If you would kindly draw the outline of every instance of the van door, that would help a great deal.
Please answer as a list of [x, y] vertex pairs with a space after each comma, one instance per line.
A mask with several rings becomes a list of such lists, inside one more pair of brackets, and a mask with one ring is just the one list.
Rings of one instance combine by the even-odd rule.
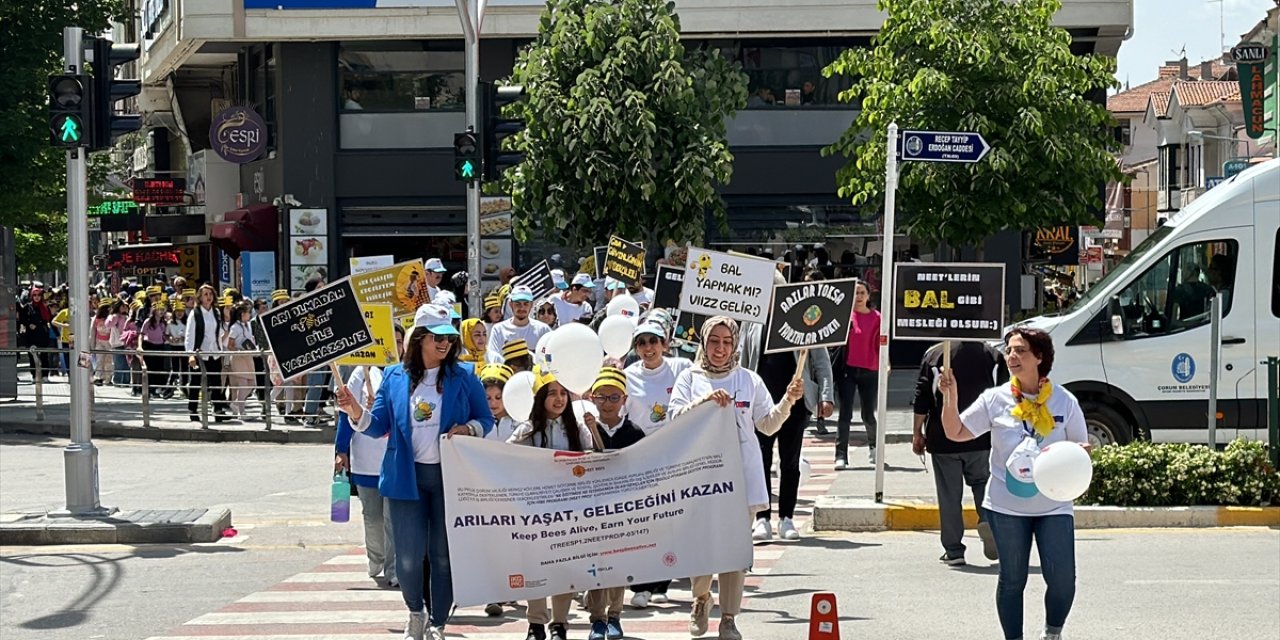
[[1125, 332], [1101, 347], [1108, 384], [1122, 389], [1138, 402], [1141, 422], [1154, 441], [1207, 442], [1207, 415], [1211, 360], [1210, 301], [1218, 290], [1225, 294], [1218, 390], [1218, 442], [1224, 442], [1236, 437], [1242, 423], [1240, 395], [1251, 396], [1256, 367], [1254, 329], [1255, 286], [1252, 227], [1236, 227], [1189, 234], [1156, 261], [1145, 272], [1118, 293]]
[[1252, 405], [1257, 416], [1255, 423], [1255, 439], [1264, 442], [1268, 441], [1267, 421], [1268, 417], [1267, 396], [1268, 373], [1263, 361], [1269, 357], [1280, 356], [1280, 221], [1280, 197], [1272, 196], [1269, 204], [1262, 200], [1258, 202], [1256, 210], [1258, 227], [1256, 248], [1258, 264], [1257, 274], [1261, 284], [1269, 281], [1269, 287], [1259, 286], [1257, 309], [1257, 337], [1254, 360], [1258, 361], [1258, 369], [1254, 376], [1254, 392]]

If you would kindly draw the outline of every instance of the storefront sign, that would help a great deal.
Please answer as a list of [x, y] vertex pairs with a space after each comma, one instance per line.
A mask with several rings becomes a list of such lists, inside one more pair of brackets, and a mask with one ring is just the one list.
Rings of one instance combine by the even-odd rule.
[[604, 267], [604, 275], [620, 281], [630, 287], [641, 285], [644, 271], [645, 251], [642, 245], [626, 241], [616, 236], [611, 236], [608, 244]]
[[1266, 92], [1265, 69], [1270, 53], [1266, 44], [1255, 42], [1241, 44], [1231, 49], [1231, 57], [1237, 68], [1246, 134], [1253, 139], [1258, 139], [1267, 131], [1265, 106]]
[[1235, 158], [1223, 162], [1223, 175], [1226, 180], [1238, 174], [1249, 166], [1250, 162], [1248, 158]]
[[1004, 296], [1004, 264], [952, 263], [901, 263], [896, 265], [895, 290], [893, 301], [893, 338], [903, 340], [930, 340], [990, 341], [1002, 339]]
[[374, 346], [374, 340], [349, 279], [343, 279], [260, 315], [262, 327], [283, 379], [289, 379], [328, 364], [345, 356]]
[[132, 200], [139, 204], [178, 205], [185, 203], [186, 178], [134, 178], [131, 185], [132, 191]]
[[168, 246], [166, 247], [143, 247], [131, 248], [127, 247], [110, 250], [106, 269], [114, 271], [126, 268], [147, 267], [175, 267], [182, 266], [182, 252], [180, 248]]
[[679, 309], [710, 316], [722, 315], [741, 321], [765, 323], [768, 317], [776, 267], [771, 261], [734, 255], [693, 247], [689, 247]]
[[747, 489], [743, 481], [743, 462], [738, 443], [735, 410], [704, 403], [624, 450], [601, 454], [552, 451], [535, 447], [508, 446], [482, 438], [453, 438], [440, 441], [450, 557], [454, 579], [454, 598], [460, 606], [541, 598], [550, 595], [716, 573], [750, 565], [752, 550], [748, 536], [706, 536], [706, 522], [740, 522], [747, 507]]
[[378, 256], [355, 257], [349, 258], [350, 272], [353, 275], [357, 275], [391, 267], [394, 265], [394, 256], [388, 255]]
[[234, 280], [234, 259], [228, 254], [220, 248], [216, 248], [216, 253], [218, 260], [218, 282], [220, 285], [233, 286]]
[[512, 286], [526, 286], [530, 288], [536, 301], [554, 292], [555, 288], [552, 278], [550, 265], [547, 261], [543, 260], [527, 271], [512, 280]]
[[372, 335], [374, 344], [367, 348], [358, 351], [337, 361], [339, 365], [384, 367], [400, 362], [397, 350], [392, 309], [391, 305], [380, 304], [376, 305], [360, 305], [366, 323]]
[[87, 207], [86, 213], [88, 217], [109, 216], [121, 216], [136, 215], [140, 212], [137, 204], [132, 200], [106, 200], [99, 204]]
[[1027, 259], [1034, 262], [1043, 262], [1053, 265], [1067, 265], [1074, 264], [1079, 250], [1079, 227], [1066, 225], [1041, 229], [1031, 233]]
[[421, 305], [429, 302], [429, 297], [422, 260], [414, 260], [359, 274], [353, 274], [349, 279], [360, 304], [391, 304], [395, 317], [412, 316]]
[[779, 285], [774, 287], [773, 306], [767, 329], [764, 352], [771, 353], [819, 347], [843, 345], [847, 341], [853, 309], [855, 278]]
[[270, 299], [271, 292], [276, 289], [275, 252], [271, 251], [263, 252], [242, 252], [240, 257], [242, 276], [242, 294], [257, 299]]
[[209, 135], [210, 143], [215, 153], [224, 160], [237, 164], [245, 164], [258, 158], [266, 148], [267, 138], [267, 128], [261, 117], [252, 109], [241, 106], [234, 106], [223, 110], [214, 117], [210, 126]]

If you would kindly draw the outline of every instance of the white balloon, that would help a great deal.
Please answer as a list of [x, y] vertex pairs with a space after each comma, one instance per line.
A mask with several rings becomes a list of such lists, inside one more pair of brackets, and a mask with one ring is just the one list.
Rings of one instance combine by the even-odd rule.
[[801, 456], [799, 468], [800, 475], [798, 488], [803, 488], [807, 483], [811, 476], [811, 463], [805, 458]]
[[606, 315], [609, 316], [621, 315], [627, 317], [638, 318], [639, 314], [639, 304], [634, 297], [628, 294], [623, 294], [614, 297], [608, 304], [606, 308]]
[[577, 419], [579, 425], [585, 425], [585, 414], [589, 413], [594, 416], [598, 415], [598, 411], [594, 404], [584, 399], [573, 401], [572, 406], [573, 413]]
[[632, 335], [636, 326], [635, 318], [622, 315], [613, 315], [605, 318], [601, 324], [598, 331], [601, 344], [604, 351], [609, 357], [620, 359], [624, 358], [631, 348], [632, 342]]
[[534, 397], [533, 386], [536, 379], [531, 372], [523, 371], [513, 375], [503, 387], [503, 403], [507, 412], [515, 422], [524, 422], [529, 419], [534, 403]]
[[556, 378], [558, 382], [571, 392], [581, 395], [587, 392], [598, 376], [604, 354], [599, 337], [587, 325], [574, 322], [553, 331], [547, 346], [547, 368]]
[[541, 367], [545, 367], [546, 363], [547, 347], [549, 343], [552, 332], [548, 331], [538, 341], [534, 349], [532, 356], [535, 365]]
[[1093, 467], [1090, 455], [1078, 442], [1059, 441], [1045, 447], [1035, 459], [1033, 466], [1033, 479], [1038, 490], [1049, 499], [1060, 501], [1072, 501], [1084, 494], [1088, 490], [1092, 477]]

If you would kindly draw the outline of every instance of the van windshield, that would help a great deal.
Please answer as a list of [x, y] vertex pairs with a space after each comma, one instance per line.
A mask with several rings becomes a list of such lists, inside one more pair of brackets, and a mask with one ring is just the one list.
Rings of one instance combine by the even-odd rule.
[[1173, 231], [1173, 227], [1166, 225], [1161, 227], [1143, 241], [1126, 256], [1109, 272], [1094, 284], [1069, 307], [1062, 313], [1069, 313], [1085, 307], [1102, 292], [1111, 281], [1121, 277], [1129, 271], [1138, 260], [1153, 247], [1158, 244]]

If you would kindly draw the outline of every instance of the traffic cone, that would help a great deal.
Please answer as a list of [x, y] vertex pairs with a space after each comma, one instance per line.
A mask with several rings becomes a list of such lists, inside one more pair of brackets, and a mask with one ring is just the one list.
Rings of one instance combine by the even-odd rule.
[[832, 593], [815, 593], [812, 598], [808, 640], [840, 640], [838, 613], [836, 602], [836, 596]]

